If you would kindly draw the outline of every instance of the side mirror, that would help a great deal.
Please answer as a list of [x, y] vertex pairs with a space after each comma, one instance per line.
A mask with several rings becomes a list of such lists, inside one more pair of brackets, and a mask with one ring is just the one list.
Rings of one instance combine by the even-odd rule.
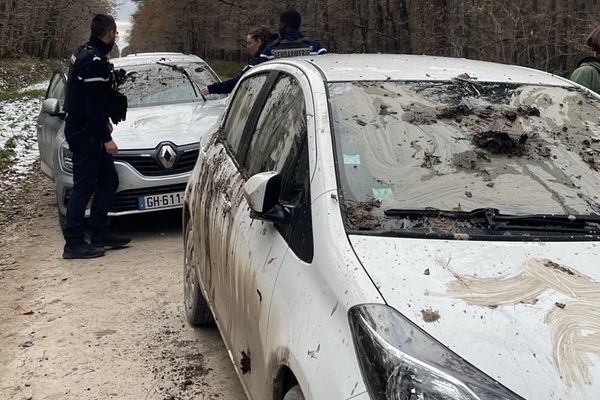
[[54, 98], [47, 98], [49, 99], [45, 99], [42, 103], [42, 111], [52, 116], [56, 116], [60, 114], [60, 111], [59, 100]]
[[279, 199], [281, 188], [281, 176], [276, 172], [263, 172], [253, 176], [244, 184], [244, 195], [251, 209], [251, 217], [257, 219], [273, 222], [282, 223], [286, 223], [289, 219], [289, 212], [280, 204]]

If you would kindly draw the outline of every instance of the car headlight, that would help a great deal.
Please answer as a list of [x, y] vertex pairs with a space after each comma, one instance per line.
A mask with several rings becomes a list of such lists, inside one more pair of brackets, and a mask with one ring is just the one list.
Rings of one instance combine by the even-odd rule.
[[389, 306], [378, 304], [367, 304], [353, 307], [349, 312], [349, 319], [355, 347], [362, 374], [370, 396], [374, 400], [523, 400], [438, 342], [401, 314]]
[[67, 142], [63, 142], [63, 143], [60, 148], [59, 158], [61, 166], [64, 171], [68, 173], [73, 173], [73, 163], [72, 156], [73, 158], [73, 153], [69, 150]]

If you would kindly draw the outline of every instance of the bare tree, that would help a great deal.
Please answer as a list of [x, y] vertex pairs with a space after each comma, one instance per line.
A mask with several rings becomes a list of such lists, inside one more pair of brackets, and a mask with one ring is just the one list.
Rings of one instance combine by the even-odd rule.
[[[379, 52], [425, 54], [463, 57], [522, 65], [564, 74], [571, 70], [585, 51], [583, 44], [585, 36], [591, 29], [600, 14], [600, 0], [525, 0], [518, 2], [511, 0], [427, 0], [416, 2], [403, 0], [290, 0], [286, 4], [299, 10], [303, 16], [302, 30], [310, 36], [322, 39], [330, 50], [341, 53], [362, 52]], [[272, 0], [186, 0], [175, 2], [164, 0], [139, 0], [139, 11], [135, 14], [131, 43], [132, 51], [173, 50], [195, 53], [205, 58], [244, 61], [243, 36], [250, 28], [263, 25], [275, 30], [282, 3]]]
[[95, 13], [110, 13], [114, 7], [114, 0], [40, 0], [36, 1], [20, 0], [2, 0], [0, 4], [0, 58], [9, 57], [17, 57], [25, 55], [44, 58], [55, 57], [65, 57], [70, 53], [89, 36], [89, 22]]

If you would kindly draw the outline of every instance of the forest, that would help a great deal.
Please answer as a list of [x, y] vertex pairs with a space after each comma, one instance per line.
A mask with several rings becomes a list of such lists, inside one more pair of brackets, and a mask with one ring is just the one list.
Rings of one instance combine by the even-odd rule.
[[[381, 52], [455, 56], [528, 66], [564, 75], [569, 73], [580, 58], [586, 55], [585, 38], [600, 20], [600, 0], [425, 0], [421, 1], [399, 0], [302, 0], [285, 2], [269, 0], [137, 0], [138, 9], [134, 16], [129, 48], [124, 53], [152, 51], [177, 51], [196, 54], [210, 60], [223, 60], [244, 63], [247, 58], [244, 46], [245, 33], [253, 27], [264, 26], [276, 32], [279, 13], [287, 7], [295, 7], [303, 16], [302, 31], [309, 36], [320, 39], [332, 53]], [[0, 0], [0, 57], [17, 57], [25, 55], [43, 58], [67, 57], [89, 34], [89, 19], [95, 12], [112, 12], [115, 0]]]
[[22, 56], [29, 56], [41, 58], [62, 58], [69, 55], [89, 37], [89, 22], [94, 14], [98, 12], [111, 12], [114, 5], [112, 0], [0, 0], [0, 58], [14, 58]]
[[244, 62], [247, 57], [243, 46], [245, 32], [256, 26], [265, 26], [276, 32], [279, 14], [285, 7], [295, 7], [303, 16], [302, 31], [309, 36], [321, 39], [331, 52], [344, 53], [371, 52], [423, 54], [462, 57], [528, 66], [564, 75], [571, 71], [579, 59], [586, 54], [585, 39], [593, 27], [600, 22], [600, 0], [424, 0], [420, 1], [400, 0], [308, 0], [283, 2], [270, 0], [188, 0], [175, 2], [168, 0], [140, 0], [138, 12], [134, 16], [134, 25], [129, 52], [172, 50], [198, 54], [204, 58]]

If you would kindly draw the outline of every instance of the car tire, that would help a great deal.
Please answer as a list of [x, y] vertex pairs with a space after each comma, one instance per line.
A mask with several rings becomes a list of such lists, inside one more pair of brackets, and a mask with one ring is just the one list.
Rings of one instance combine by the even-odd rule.
[[283, 399], [284, 400], [304, 400], [305, 398], [303, 394], [299, 385], [295, 385], [297, 386], [292, 387], [285, 395]]
[[188, 221], [185, 230], [185, 248], [183, 272], [184, 288], [184, 305], [187, 321], [194, 326], [210, 326], [214, 325], [214, 319], [209, 306], [202, 294], [196, 273], [196, 265], [197, 259], [195, 255], [194, 244], [194, 233], [192, 227], [192, 223]]

